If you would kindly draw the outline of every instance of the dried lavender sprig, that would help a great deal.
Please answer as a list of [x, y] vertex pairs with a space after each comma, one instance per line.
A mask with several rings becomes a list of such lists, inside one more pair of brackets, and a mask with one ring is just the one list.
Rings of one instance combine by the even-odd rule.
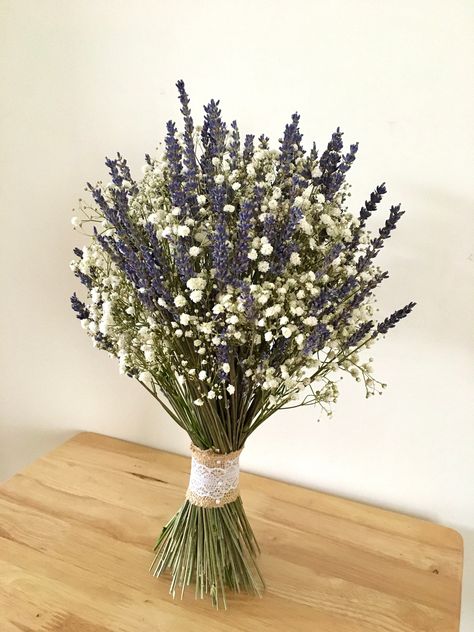
[[374, 339], [378, 334], [385, 334], [399, 322], [409, 314], [417, 304], [415, 302], [411, 302], [402, 308], [393, 312], [390, 316], [386, 318], [380, 323], [378, 325], [373, 335]]
[[356, 347], [367, 335], [372, 329], [374, 324], [373, 321], [367, 321], [360, 326], [346, 341], [346, 348]]
[[323, 348], [330, 335], [329, 329], [327, 327], [324, 323], [318, 323], [313, 329], [308, 337], [305, 342], [303, 350], [303, 354], [306, 356], [312, 355]]
[[221, 116], [221, 111], [219, 108], [219, 102], [212, 99], [207, 106], [204, 106], [205, 115], [204, 120], [204, 124], [201, 136], [206, 155], [212, 159], [214, 157], [222, 157], [225, 150], [227, 131], [227, 127]]
[[378, 274], [368, 282], [366, 286], [361, 290], [356, 292], [353, 297], [336, 318], [331, 321], [331, 324], [336, 328], [347, 323], [355, 309], [357, 309], [378, 285], [388, 278], [388, 272], [385, 271]]
[[231, 164], [231, 169], [236, 169], [238, 165], [239, 160], [240, 148], [240, 135], [238, 127], [237, 121], [233, 120], [231, 124], [232, 131], [231, 134], [231, 140], [229, 146], [229, 152]]
[[342, 157], [340, 163], [332, 174], [328, 175], [327, 179], [325, 192], [327, 199], [331, 200], [341, 187], [345, 179], [346, 174], [355, 160], [358, 149], [358, 143], [351, 144], [349, 153]]
[[274, 256], [272, 261], [271, 270], [278, 274], [282, 272], [286, 266], [290, 258], [291, 254], [297, 250], [297, 245], [292, 239], [297, 227], [303, 216], [302, 210], [297, 206], [293, 205], [290, 209], [289, 215], [280, 227], [274, 251]]
[[279, 172], [280, 180], [283, 181], [287, 178], [292, 175], [292, 166], [299, 153], [304, 153], [301, 145], [302, 137], [299, 128], [300, 115], [297, 112], [292, 115], [291, 123], [286, 125], [285, 128], [283, 138], [280, 143], [280, 155]]
[[79, 320], [83, 320], [89, 318], [89, 311], [85, 304], [78, 298], [75, 292], [70, 298], [72, 310], [76, 312], [76, 316]]
[[391, 234], [396, 228], [398, 222], [405, 212], [400, 209], [400, 204], [390, 207], [390, 214], [383, 227], [379, 231], [379, 236], [373, 239], [370, 247], [366, 254], [357, 261], [357, 271], [359, 272], [365, 269], [383, 247], [386, 239], [390, 238]]
[[186, 170], [184, 174], [184, 187], [186, 195], [186, 200], [190, 208], [192, 216], [196, 213], [198, 209], [197, 197], [198, 179], [197, 180], [198, 170], [197, 159], [194, 144], [194, 125], [189, 106], [189, 97], [185, 89], [184, 81], [180, 80], [176, 83], [179, 94], [179, 98], [181, 105], [181, 111], [184, 121], [184, 144], [185, 146], [183, 158], [183, 163]]
[[248, 257], [250, 242], [250, 233], [252, 226], [254, 204], [249, 200], [245, 200], [242, 204], [239, 212], [237, 224], [237, 232], [235, 250], [235, 256], [233, 270], [234, 281], [246, 275], [250, 261]]
[[383, 196], [387, 191], [385, 183], [381, 183], [383, 184], [377, 186], [375, 190], [371, 194], [369, 200], [366, 200], [363, 207], [361, 209], [359, 215], [359, 231], [364, 227], [367, 220], [377, 208], [377, 206], [381, 201]]
[[327, 198], [331, 199], [334, 193], [333, 176], [337, 171], [342, 157], [341, 153], [343, 146], [342, 135], [339, 126], [332, 135], [331, 139], [328, 144], [326, 149], [321, 156], [319, 163], [319, 167], [321, 171], [321, 175], [313, 179], [313, 183], [318, 186]]
[[181, 146], [176, 136], [177, 132], [176, 124], [171, 120], [167, 122], [167, 133], [165, 141], [166, 151], [166, 156], [170, 173], [170, 179], [169, 188], [171, 200], [174, 206], [180, 208], [183, 213], [185, 213], [185, 194], [183, 190], [183, 166], [182, 164], [183, 158]]
[[244, 140], [244, 144], [243, 155], [242, 153], [244, 164], [249, 163], [252, 158], [254, 151], [254, 140], [255, 136], [252, 134], [247, 134]]

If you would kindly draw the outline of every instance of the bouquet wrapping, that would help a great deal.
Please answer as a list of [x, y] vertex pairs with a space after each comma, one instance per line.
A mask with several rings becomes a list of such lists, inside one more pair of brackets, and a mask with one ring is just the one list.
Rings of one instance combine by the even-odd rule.
[[85, 297], [71, 296], [72, 307], [94, 345], [118, 359], [120, 372], [136, 379], [190, 437], [192, 458], [190, 482], [183, 505], [163, 528], [156, 544], [152, 571], [156, 576], [170, 571], [172, 595], [194, 583], [196, 597], [210, 596], [215, 606], [226, 605], [226, 589], [261, 594], [264, 584], [256, 562], [259, 549], [239, 495], [239, 456], [249, 436], [278, 410], [315, 404], [329, 414], [337, 398], [339, 379], [344, 372], [363, 383], [368, 397], [385, 387], [372, 374], [372, 359], [361, 354], [412, 310], [414, 302], [377, 321], [374, 291], [389, 275], [374, 262], [403, 214], [399, 205], [391, 207], [385, 222], [374, 236], [366, 225], [387, 191], [384, 184], [378, 185], [356, 215], [348, 209], [350, 190], [345, 176], [355, 160], [357, 143], [344, 152], [339, 127], [322, 153], [315, 146], [304, 149], [298, 114], [293, 115], [276, 149], [271, 148], [267, 136], [241, 135], [237, 123], [225, 124], [217, 100], [204, 107], [204, 125], [195, 127], [183, 81], [177, 85], [184, 125], [182, 133], [170, 120], [164, 144], [154, 157], [147, 155], [142, 177], [135, 180], [123, 156], [105, 160], [112, 180], [87, 185], [92, 201], [81, 201], [72, 225], [88, 235], [88, 244], [77, 249], [71, 267], [85, 288]]

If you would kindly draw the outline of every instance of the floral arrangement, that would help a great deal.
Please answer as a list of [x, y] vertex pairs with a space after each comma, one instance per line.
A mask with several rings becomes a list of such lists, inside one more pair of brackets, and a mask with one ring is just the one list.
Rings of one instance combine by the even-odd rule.
[[368, 397], [386, 386], [373, 378], [371, 360], [360, 355], [414, 308], [413, 302], [376, 322], [374, 289], [389, 276], [374, 261], [404, 214], [399, 205], [391, 207], [386, 221], [374, 237], [366, 226], [386, 192], [384, 183], [375, 189], [356, 216], [347, 207], [350, 190], [345, 178], [356, 157], [357, 143], [343, 153], [342, 133], [338, 127], [324, 151], [303, 148], [299, 114], [294, 114], [275, 150], [266, 136], [245, 135], [242, 143], [237, 123], [226, 126], [216, 100], [205, 106], [203, 127], [194, 126], [184, 83], [177, 82], [184, 124], [182, 134], [170, 120], [163, 149], [153, 158], [147, 155], [142, 178], [135, 181], [123, 156], [105, 160], [112, 182], [88, 185], [93, 202], [80, 201], [80, 216], [72, 219], [75, 228], [90, 229], [88, 245], [78, 250], [71, 267], [86, 289], [85, 302], [73, 295], [70, 302], [93, 345], [118, 359], [120, 372], [136, 379], [189, 435], [193, 450], [191, 481], [184, 504], [164, 528], [157, 542], [152, 571], [156, 576], [171, 570], [171, 594], [194, 582], [197, 596], [211, 595], [213, 605], [225, 604], [226, 589], [262, 594], [263, 582], [255, 560], [259, 549], [245, 514], [238, 490], [238, 456], [250, 435], [279, 409], [316, 404], [329, 412], [337, 397], [340, 374], [344, 371], [363, 383]]

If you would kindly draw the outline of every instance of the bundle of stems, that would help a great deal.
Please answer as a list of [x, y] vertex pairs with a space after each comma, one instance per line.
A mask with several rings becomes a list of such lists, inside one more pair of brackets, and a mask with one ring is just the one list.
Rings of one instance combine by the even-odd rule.
[[170, 592], [174, 597], [181, 588], [181, 598], [188, 584], [195, 583], [195, 598], [203, 598], [209, 594], [214, 607], [227, 606], [226, 588], [236, 592], [244, 592], [261, 596], [264, 588], [264, 582], [255, 559], [260, 550], [244, 510], [242, 501], [239, 496], [236, 500], [219, 507], [203, 507], [195, 505], [186, 500], [178, 511], [165, 526], [155, 545], [156, 555], [150, 570], [157, 577], [169, 569], [172, 578]]
[[[264, 589], [264, 581], [256, 561], [260, 549], [244, 510], [242, 500], [240, 495], [234, 500], [219, 507], [206, 507], [195, 505], [186, 499], [177, 512], [163, 528], [154, 548], [155, 556], [150, 570], [155, 577], [171, 572], [170, 592], [174, 597], [179, 593], [183, 598], [185, 587], [195, 583], [195, 597], [202, 598], [209, 595], [215, 608], [227, 607], [226, 589], [261, 596]], [[236, 384], [242, 397], [209, 400], [201, 407], [196, 407], [193, 403], [197, 395], [193, 390], [193, 384], [180, 385], [168, 371], [160, 375], [166, 382], [167, 404], [163, 400], [153, 384], [144, 386], [188, 434], [195, 446], [202, 450], [210, 450], [223, 455], [242, 449], [248, 436], [264, 419], [270, 412], [266, 406], [268, 397], [262, 390], [245, 381], [237, 362], [230, 358], [230, 371], [232, 382]]]

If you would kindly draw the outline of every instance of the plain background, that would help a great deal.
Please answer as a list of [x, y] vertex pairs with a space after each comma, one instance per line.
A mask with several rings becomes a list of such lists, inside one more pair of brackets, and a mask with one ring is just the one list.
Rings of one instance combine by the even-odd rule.
[[[423, 517], [459, 529], [466, 543], [462, 631], [474, 630], [474, 517], [473, 330], [474, 224], [472, 187], [473, 147], [474, 4], [470, 1], [291, 0], [200, 1], [6, 0], [0, 1], [1, 137], [1, 367], [0, 478], [6, 478], [77, 431], [89, 429], [186, 454], [189, 441], [135, 382], [118, 375], [116, 362], [93, 349], [68, 307], [69, 296], [78, 286], [68, 268], [72, 247], [83, 242], [70, 228], [71, 212], [87, 181], [107, 176], [102, 157], [121, 151], [139, 175], [144, 153], [152, 151], [163, 136], [166, 119], [179, 116], [175, 80], [186, 79], [196, 121], [209, 98], [220, 98], [226, 119], [238, 118], [243, 131], [266, 132], [275, 144], [292, 111], [300, 111], [305, 139], [325, 145], [337, 124], [345, 131], [346, 142], [360, 140], [359, 157], [350, 174], [355, 212], [376, 184], [386, 181], [389, 192], [383, 209], [400, 200], [407, 212], [380, 259], [392, 274], [379, 295], [382, 315], [414, 299], [419, 303], [413, 315], [373, 349], [378, 376], [390, 384], [383, 397], [365, 401], [362, 386], [345, 379], [333, 420], [321, 419], [317, 410], [305, 409], [278, 413], [252, 437], [242, 458], [243, 468]], [[379, 212], [374, 227], [384, 220]]]

